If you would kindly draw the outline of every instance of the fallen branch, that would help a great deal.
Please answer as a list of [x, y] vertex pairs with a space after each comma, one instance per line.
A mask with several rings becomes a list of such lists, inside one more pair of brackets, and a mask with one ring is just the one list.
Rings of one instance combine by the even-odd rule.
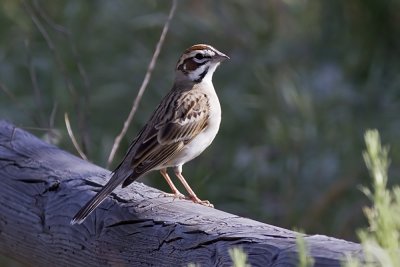
[[[136, 182], [126, 189], [118, 189], [94, 212], [90, 215], [82, 225], [70, 225], [71, 218], [86, 201], [92, 197], [109, 176], [110, 172], [59, 149], [40, 140], [32, 135], [5, 122], [0, 120], [0, 253], [11, 257], [24, 264], [31, 266], [186, 266], [190, 263], [195, 263], [201, 266], [231, 266], [228, 249], [235, 246], [241, 247], [248, 255], [248, 261], [253, 266], [296, 266], [298, 261], [295, 236], [295, 232], [266, 224], [193, 203], [185, 200], [174, 200], [168, 197], [161, 197], [161, 191]], [[311, 256], [315, 259], [315, 266], [339, 266], [346, 253], [361, 257], [361, 245], [321, 235], [304, 236]]]

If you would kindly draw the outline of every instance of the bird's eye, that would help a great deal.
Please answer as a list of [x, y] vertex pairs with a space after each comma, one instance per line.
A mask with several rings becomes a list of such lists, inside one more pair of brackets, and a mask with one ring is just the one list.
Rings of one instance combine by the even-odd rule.
[[204, 55], [200, 53], [197, 53], [195, 56], [195, 58], [200, 60], [204, 58]]

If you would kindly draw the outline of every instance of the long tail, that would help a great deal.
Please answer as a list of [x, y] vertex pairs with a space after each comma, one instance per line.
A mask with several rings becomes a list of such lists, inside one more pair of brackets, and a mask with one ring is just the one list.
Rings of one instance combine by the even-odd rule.
[[79, 211], [70, 222], [72, 225], [77, 224], [81, 224], [91, 212], [99, 206], [114, 189], [118, 186], [125, 180], [126, 176], [123, 176], [117, 173], [114, 173], [114, 174], [110, 179], [106, 185], [83, 207], [79, 210]]

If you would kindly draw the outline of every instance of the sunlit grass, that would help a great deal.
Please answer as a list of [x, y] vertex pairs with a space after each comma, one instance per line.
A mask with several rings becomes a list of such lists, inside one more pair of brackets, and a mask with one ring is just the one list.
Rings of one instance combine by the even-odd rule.
[[400, 266], [400, 255], [399, 251], [400, 241], [399, 237], [400, 229], [400, 187], [396, 186], [392, 189], [387, 189], [388, 175], [388, 168], [390, 164], [389, 154], [389, 146], [382, 146], [378, 130], [368, 130], [365, 134], [366, 149], [363, 154], [364, 160], [372, 178], [372, 188], [362, 187], [362, 190], [372, 203], [372, 207], [365, 207], [364, 212], [370, 226], [359, 230], [357, 232], [363, 247], [366, 259], [366, 263], [361, 263], [360, 261], [349, 256], [344, 266], [348, 267], [365, 266], [381, 266], [385, 267], [392, 266]]
[[307, 244], [302, 233], [297, 233], [296, 236], [296, 244], [298, 252], [298, 266], [301, 267], [310, 267], [314, 266], [314, 260], [309, 254]]
[[247, 263], [247, 255], [243, 250], [242, 248], [238, 247], [234, 247], [230, 249], [229, 250], [229, 254], [231, 258], [233, 263], [233, 267], [251, 267], [251, 265]]

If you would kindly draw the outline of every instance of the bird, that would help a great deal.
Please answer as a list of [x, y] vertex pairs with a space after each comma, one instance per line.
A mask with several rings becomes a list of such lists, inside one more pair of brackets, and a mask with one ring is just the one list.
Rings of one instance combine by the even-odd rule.
[[176, 176], [188, 193], [188, 199], [205, 206], [214, 207], [209, 201], [199, 199], [187, 182], [182, 174], [182, 166], [202, 153], [213, 141], [219, 130], [221, 119], [221, 106], [212, 82], [213, 75], [219, 64], [230, 57], [207, 44], [195, 44], [184, 51], [176, 64], [175, 73], [175, 78], [172, 88], [162, 100], [153, 113], [148, 121], [131, 143], [122, 161], [114, 170], [110, 179], [95, 196], [84, 205], [71, 220], [71, 224], [81, 224], [107, 197], [112, 191], [120, 185], [125, 188], [137, 179], [152, 171], [158, 170], [167, 182], [173, 194], [165, 194], [179, 199], [186, 198], [176, 187], [167, 172], [167, 168], [172, 168]]

